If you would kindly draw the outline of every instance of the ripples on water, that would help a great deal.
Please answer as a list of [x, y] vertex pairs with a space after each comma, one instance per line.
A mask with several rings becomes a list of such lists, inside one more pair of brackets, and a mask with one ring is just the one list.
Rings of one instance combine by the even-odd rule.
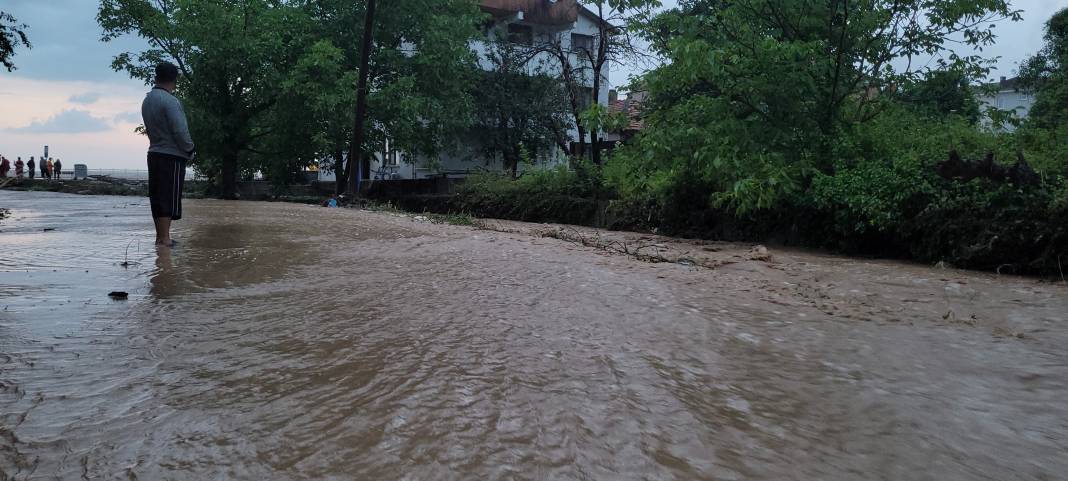
[[[169, 255], [156, 255], [146, 206], [141, 199], [0, 192], [0, 203], [14, 211], [0, 226], [0, 428], [0, 473], [15, 479], [711, 479], [940, 479], [1055, 479], [1067, 471], [1064, 352], [991, 341], [979, 333], [817, 318], [819, 311], [762, 303], [746, 283], [678, 266], [651, 266], [488, 232], [416, 226], [396, 219], [344, 210], [256, 203], [188, 202], [188, 217], [175, 225], [180, 246]], [[1029, 315], [1053, 318], [1062, 304], [1030, 306]], [[106, 299], [111, 289], [131, 292], [128, 303]]]

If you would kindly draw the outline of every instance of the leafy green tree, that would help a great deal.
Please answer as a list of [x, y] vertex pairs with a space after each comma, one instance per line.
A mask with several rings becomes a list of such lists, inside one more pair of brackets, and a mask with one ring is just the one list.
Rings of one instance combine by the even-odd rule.
[[265, 122], [272, 135], [266, 136], [256, 146], [261, 158], [259, 169], [280, 189], [292, 182], [309, 166], [331, 169], [344, 157], [344, 149], [351, 133], [354, 98], [355, 72], [344, 70], [343, 51], [324, 38], [313, 43], [296, 62], [278, 86], [278, 98], [268, 114]]
[[[185, 103], [200, 155], [196, 168], [210, 177], [220, 179], [224, 197], [233, 196], [237, 178], [262, 171], [282, 185], [307, 165], [330, 158], [340, 180], [345, 179], [344, 154], [351, 146], [359, 64], [359, 48], [366, 2], [339, 0], [102, 0], [97, 17], [107, 41], [128, 34], [147, 39], [150, 47], [142, 52], [120, 54], [112, 66], [150, 82], [153, 65], [163, 60], [175, 61], [183, 72], [178, 93]], [[476, 25], [481, 16], [476, 3], [465, 0], [399, 0], [379, 4], [368, 68], [367, 109], [369, 113], [361, 146], [355, 147], [366, 156], [389, 138], [396, 147], [415, 155], [431, 156], [450, 146], [470, 123], [471, 98], [468, 90], [476, 64], [468, 42], [477, 35]]]
[[1020, 78], [1023, 85], [1035, 93], [1035, 103], [1028, 116], [1029, 123], [1036, 127], [1050, 129], [1068, 124], [1068, 8], [1058, 12], [1046, 23], [1045, 46], [1035, 55], [1026, 60], [1020, 68]]
[[1034, 94], [1035, 102], [1021, 129], [1017, 131], [1021, 143], [1029, 153], [1029, 160], [1038, 168], [1048, 174], [1068, 177], [1068, 9], [1064, 9], [1054, 15], [1046, 24], [1045, 45], [1038, 53], [1025, 61], [1020, 68], [1021, 86]]
[[314, 28], [301, 11], [284, 2], [268, 0], [101, 0], [97, 19], [104, 31], [103, 39], [107, 41], [125, 35], [136, 35], [148, 40], [150, 48], [137, 54], [123, 53], [116, 57], [112, 68], [127, 71], [133, 77], [151, 81], [153, 65], [164, 60], [173, 60], [182, 72], [177, 93], [185, 103], [201, 160], [195, 167], [210, 177], [221, 180], [222, 196], [229, 198], [236, 196], [236, 182], [241, 171], [247, 175], [255, 170], [256, 144], [274, 132], [266, 119], [278, 101], [278, 86], [285, 78], [289, 67], [295, 63]]
[[874, 120], [893, 102], [895, 88], [922, 80], [922, 73], [914, 69], [912, 59], [939, 57], [938, 69], [959, 72], [967, 78], [980, 78], [989, 64], [980, 57], [959, 55], [950, 50], [950, 39], [962, 39], [967, 45], [984, 46], [994, 42], [992, 21], [1019, 18], [1020, 12], [1012, 9], [1007, 0], [747, 0], [692, 0], [650, 24], [647, 35], [669, 62], [645, 77], [652, 98], [646, 105], [645, 129], [635, 146], [625, 150], [626, 165], [613, 173], [626, 190], [666, 192], [677, 187], [716, 205], [733, 207], [741, 212], [767, 208], [804, 189], [815, 173], [835, 173], [835, 146], [855, 126]]
[[977, 123], [980, 117], [980, 105], [975, 95], [974, 89], [966, 76], [959, 72], [944, 70], [935, 70], [927, 72], [919, 81], [902, 87], [899, 99], [921, 112], [936, 116], [960, 116], [973, 124]]
[[814, 173], [812, 185], [802, 202], [809, 203], [833, 216], [833, 228], [844, 237], [872, 232], [890, 233], [900, 231], [932, 201], [943, 188], [944, 180], [937, 176], [934, 165], [947, 157], [949, 148], [956, 149], [964, 158], [977, 159], [992, 151], [998, 159], [1014, 159], [1016, 154], [1011, 144], [976, 128], [971, 120], [958, 115], [932, 115], [932, 111], [909, 103], [888, 105], [881, 115], [868, 122], [856, 126], [838, 140], [834, 154], [835, 163], [833, 175]]
[[[367, 101], [370, 59], [370, 55], [374, 42], [373, 32], [376, 21], [375, 12], [376, 0], [366, 0], [365, 4], [363, 33], [360, 44], [360, 57], [358, 66], [359, 70], [357, 84], [356, 102], [354, 110], [354, 120], [353, 135], [349, 150], [349, 159], [362, 160], [369, 157], [369, 151], [364, 149], [365, 126], [367, 113]], [[347, 190], [354, 195], [358, 193], [359, 169], [350, 168], [346, 178]]]
[[[480, 35], [476, 28], [483, 16], [476, 3], [466, 0], [397, 0], [378, 4], [374, 15], [373, 42], [369, 61], [367, 111], [363, 145], [359, 150], [364, 153], [378, 151], [389, 138], [393, 147], [409, 154], [406, 158], [433, 157], [444, 151], [455, 148], [460, 135], [471, 123], [472, 100], [470, 87], [478, 69], [469, 43]], [[300, 5], [314, 20], [324, 39], [341, 50], [341, 70], [354, 79], [358, 72], [365, 3], [348, 0], [303, 0]], [[348, 113], [344, 115], [351, 136], [355, 98], [353, 94]], [[349, 150], [347, 139], [328, 152]], [[346, 170], [338, 167], [339, 178], [345, 178]]]
[[15, 54], [15, 49], [21, 46], [31, 49], [31, 45], [25, 32], [27, 25], [18, 23], [17, 19], [6, 12], [0, 11], [0, 64], [10, 72], [15, 69], [14, 63], [11, 59]]
[[556, 146], [566, 151], [570, 111], [564, 89], [555, 76], [529, 71], [529, 56], [514, 44], [504, 41], [492, 43], [488, 58], [493, 68], [482, 73], [476, 85], [473, 134], [468, 137], [478, 145], [489, 158], [501, 158], [504, 169], [516, 176], [519, 164], [527, 157], [535, 159], [550, 154]]

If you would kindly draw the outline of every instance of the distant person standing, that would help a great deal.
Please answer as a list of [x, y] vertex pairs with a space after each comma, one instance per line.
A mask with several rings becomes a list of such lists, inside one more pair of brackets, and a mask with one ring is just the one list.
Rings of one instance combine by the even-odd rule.
[[32, 180], [35, 178], [35, 174], [36, 164], [33, 156], [31, 156], [27, 162], [28, 177]]
[[15, 164], [15, 176], [18, 178], [22, 178], [24, 175], [24, 163], [21, 158], [22, 157], [17, 157]]
[[147, 93], [142, 105], [142, 116], [146, 132], [150, 142], [147, 157], [149, 176], [149, 194], [152, 214], [156, 230], [156, 245], [170, 247], [173, 243], [170, 234], [171, 221], [182, 218], [182, 208], [181, 204], [186, 164], [194, 155], [194, 144], [191, 138], [185, 113], [180, 101], [173, 94], [179, 74], [176, 66], [164, 61], [155, 67], [155, 86]]
[[53, 170], [54, 166], [52, 158], [49, 158], [47, 162], [47, 167], [46, 174], [48, 179], [51, 180], [53, 177]]
[[40, 176], [43, 181], [47, 178], [47, 164], [46, 160], [43, 156], [39, 162]]
[[62, 164], [58, 158], [57, 158], [55, 162], [54, 163], [54, 176], [57, 180], [60, 179], [61, 174], [62, 170]]
[[4, 157], [0, 156], [0, 178], [6, 178], [11, 167], [9, 161]]

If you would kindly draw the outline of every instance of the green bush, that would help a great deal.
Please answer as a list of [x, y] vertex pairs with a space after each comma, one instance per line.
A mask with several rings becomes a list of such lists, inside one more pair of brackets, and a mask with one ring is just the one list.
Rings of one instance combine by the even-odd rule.
[[840, 136], [834, 150], [834, 173], [815, 173], [810, 190], [802, 193], [797, 202], [804, 204], [811, 202], [813, 207], [833, 216], [835, 233], [841, 236], [864, 235], [870, 231], [889, 232], [900, 229], [930, 203], [947, 182], [936, 175], [935, 165], [947, 159], [950, 150], [956, 150], [966, 159], [980, 159], [988, 152], [995, 152], [995, 159], [1015, 161], [1012, 147], [1013, 139], [1009, 134], [996, 135], [978, 130], [965, 118], [954, 116], [931, 118], [901, 107], [893, 107], [868, 123], [860, 124]]
[[1041, 172], [1053, 177], [1063, 177], [1068, 176], [1068, 125], [1062, 125], [1054, 129], [1048, 129], [1031, 126], [1026, 126], [1018, 131], [1020, 142], [1024, 149], [1027, 161]]
[[[943, 261], [961, 267], [1023, 273], [1057, 273], [1068, 259], [1068, 186], [1055, 169], [1061, 146], [1034, 141], [1034, 130], [1020, 135], [982, 131], [960, 116], [933, 116], [907, 107], [890, 105], [880, 116], [837, 133], [827, 150], [829, 169], [779, 169], [774, 161], [764, 166], [752, 165], [729, 176], [725, 173], [741, 163], [738, 159], [718, 165], [694, 153], [718, 141], [706, 139], [684, 141], [672, 134], [654, 134], [614, 153], [602, 170], [581, 163], [574, 169], [532, 170], [517, 179], [489, 173], [471, 177], [452, 195], [408, 199], [416, 210], [463, 212], [484, 217], [591, 225], [619, 229], [646, 230], [673, 235], [731, 240], [767, 241], [913, 259], [931, 263]], [[1043, 178], [1039, 186], [1020, 187], [983, 178], [965, 182], [938, 177], [935, 167], [955, 149], [965, 160], [979, 160], [992, 151], [1000, 164], [1015, 163], [1017, 146], [1023, 146], [1026, 159], [1034, 159]], [[746, 162], [759, 163], [769, 158], [749, 155]], [[739, 202], [760, 208], [738, 209]], [[679, 141], [679, 145], [658, 144]]]
[[464, 212], [480, 216], [536, 222], [549, 222], [587, 224], [594, 222], [597, 210], [597, 199], [601, 189], [599, 177], [587, 175], [587, 170], [582, 168], [572, 171], [562, 167], [556, 169], [528, 171], [516, 180], [504, 175], [485, 173], [469, 177], [458, 189], [450, 204], [450, 209], [456, 212]]
[[1056, 189], [1052, 196], [1050, 207], [1051, 212], [1061, 212], [1063, 211], [1068, 212], [1068, 183], [1062, 178], [1058, 178], [1053, 182], [1060, 185], [1060, 188]]
[[918, 260], [932, 262], [945, 261], [959, 267], [1023, 273], [1056, 273], [1058, 257], [1068, 253], [1068, 238], [1065, 233], [1068, 210], [1058, 209], [1048, 188], [1021, 189], [1005, 184], [996, 184], [986, 180], [976, 180], [971, 182], [950, 184], [934, 198], [928, 206], [906, 225], [902, 234], [912, 257]]

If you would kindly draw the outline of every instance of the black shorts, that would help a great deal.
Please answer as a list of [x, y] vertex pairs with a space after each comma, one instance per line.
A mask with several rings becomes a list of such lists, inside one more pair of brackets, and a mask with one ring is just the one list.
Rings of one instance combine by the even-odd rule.
[[149, 176], [149, 196], [153, 218], [170, 217], [173, 221], [182, 218], [182, 207], [181, 203], [183, 190], [186, 165], [186, 159], [168, 154], [149, 152], [147, 158]]

